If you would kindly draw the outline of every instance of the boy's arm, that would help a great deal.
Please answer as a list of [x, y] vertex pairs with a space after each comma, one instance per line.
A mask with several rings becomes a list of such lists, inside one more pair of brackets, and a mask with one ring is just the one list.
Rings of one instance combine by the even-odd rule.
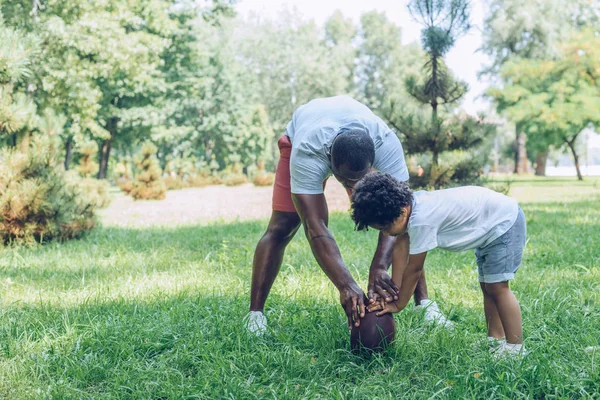
[[399, 238], [394, 249], [392, 264], [392, 278], [394, 282], [400, 289], [398, 295], [398, 300], [389, 303], [381, 302], [368, 306], [369, 311], [381, 310], [377, 315], [382, 315], [389, 312], [398, 312], [405, 308], [414, 293], [418, 279], [420, 278], [427, 252], [422, 253], [409, 256], [409, 237], [405, 234], [403, 237]]
[[400, 287], [399, 299], [388, 305], [393, 307], [392, 312], [398, 312], [405, 308], [412, 296], [415, 290], [418, 281], [421, 276], [427, 252], [422, 252], [424, 253], [410, 255], [408, 262], [401, 279], [401, 282], [396, 282], [395, 271], [394, 269], [392, 278]]

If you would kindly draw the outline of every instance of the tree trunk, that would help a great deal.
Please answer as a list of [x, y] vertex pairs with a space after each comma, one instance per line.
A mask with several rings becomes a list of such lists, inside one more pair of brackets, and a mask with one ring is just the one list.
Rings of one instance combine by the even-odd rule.
[[65, 148], [66, 152], [65, 156], [64, 165], [65, 170], [68, 171], [70, 168], [70, 164], [72, 156], [72, 152], [73, 138], [72, 136], [69, 136], [65, 144]]
[[545, 152], [539, 153], [536, 158], [536, 162], [535, 173], [536, 176], [546, 176], [546, 165], [548, 156], [548, 152], [546, 150]]
[[571, 141], [565, 140], [572, 153], [575, 164], [578, 180], [582, 181], [583, 177], [580, 170], [579, 159], [575, 147], [575, 143], [577, 136], [577, 134]]
[[518, 137], [517, 147], [518, 149], [518, 153], [517, 172], [519, 175], [524, 174], [528, 172], [528, 162], [526, 150], [526, 140], [527, 138], [525, 133], [520, 133]]
[[108, 122], [106, 128], [110, 133], [110, 137], [102, 142], [101, 150], [99, 156], [100, 157], [99, 164], [98, 179], [106, 179], [109, 159], [112, 146], [112, 143], [116, 133], [117, 122], [117, 118], [111, 118]]
[[517, 123], [516, 129], [516, 133], [514, 145], [514, 169], [513, 174], [517, 174], [519, 170], [519, 159], [520, 161], [519, 154], [519, 127]]

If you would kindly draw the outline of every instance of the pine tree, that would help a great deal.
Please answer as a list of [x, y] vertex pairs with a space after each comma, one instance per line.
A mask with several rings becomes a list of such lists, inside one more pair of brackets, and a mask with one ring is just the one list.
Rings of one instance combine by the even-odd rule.
[[41, 242], [53, 239], [62, 240], [77, 237], [96, 225], [95, 213], [97, 206], [82, 186], [79, 178], [64, 171], [57, 156], [56, 147], [49, 141], [49, 138], [33, 137], [26, 153], [17, 148], [3, 149], [0, 153], [0, 242], [26, 243]]
[[384, 112], [386, 118], [395, 129], [403, 135], [402, 142], [408, 155], [418, 155], [423, 159], [430, 158], [429, 162], [419, 171], [411, 171], [411, 182], [413, 186], [439, 188], [443, 186], [471, 183], [479, 179], [481, 166], [474, 160], [465, 158], [459, 161], [439, 160], [442, 154], [459, 150], [466, 151], [480, 144], [483, 135], [489, 133], [492, 127], [475, 118], [466, 115], [456, 116], [443, 112], [440, 106], [453, 107], [464, 95], [468, 89], [466, 84], [454, 78], [444, 62], [444, 56], [453, 46], [457, 38], [469, 30], [469, 0], [413, 0], [408, 4], [411, 15], [424, 26], [421, 35], [422, 48], [427, 52], [422, 76], [410, 75], [405, 82], [409, 94], [418, 102], [431, 109], [429, 113], [421, 109], [412, 111], [398, 109], [397, 103], [391, 102]]
[[96, 161], [96, 156], [98, 152], [98, 146], [94, 141], [89, 141], [82, 144], [79, 149], [81, 156], [77, 170], [81, 176], [86, 177], [91, 177], [97, 174], [99, 165]]
[[135, 199], [148, 199], [161, 200], [166, 197], [166, 186], [161, 176], [162, 171], [156, 158], [157, 146], [147, 141], [142, 147], [141, 152], [136, 161], [137, 166], [141, 171], [136, 177], [130, 195]]
[[110, 204], [111, 200], [109, 192], [109, 183], [103, 180], [99, 180], [95, 178], [99, 168], [99, 165], [96, 161], [98, 150], [98, 146], [95, 142], [90, 140], [82, 144], [79, 149], [81, 156], [77, 170], [82, 178], [81, 182], [81, 186], [86, 192], [90, 198], [98, 208], [105, 208]]

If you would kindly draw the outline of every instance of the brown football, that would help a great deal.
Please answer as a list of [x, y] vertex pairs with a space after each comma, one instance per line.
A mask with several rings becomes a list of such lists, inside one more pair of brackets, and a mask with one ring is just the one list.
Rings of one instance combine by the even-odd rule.
[[350, 337], [350, 342], [352, 351], [357, 352], [363, 349], [370, 351], [382, 351], [393, 342], [395, 335], [395, 322], [392, 314], [388, 313], [378, 317], [375, 312], [367, 312], [364, 318], [361, 318], [359, 328], [353, 325]]

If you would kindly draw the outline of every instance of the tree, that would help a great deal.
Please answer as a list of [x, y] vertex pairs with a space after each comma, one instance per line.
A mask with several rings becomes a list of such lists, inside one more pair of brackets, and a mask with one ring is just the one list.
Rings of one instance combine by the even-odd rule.
[[156, 146], [147, 141], [142, 147], [141, 151], [137, 158], [136, 163], [140, 171], [133, 184], [130, 194], [134, 199], [146, 199], [161, 200], [165, 198], [167, 189], [161, 176], [162, 172], [155, 157], [157, 150]]
[[[20, 85], [31, 75], [31, 66], [38, 50], [38, 42], [36, 36], [26, 34], [6, 26], [0, 13], [0, 139], [8, 140], [12, 146], [16, 146], [36, 125], [36, 108], [31, 98]], [[28, 142], [24, 142], [23, 151], [27, 149]]]
[[[489, 13], [484, 23], [482, 52], [490, 57], [492, 63], [485, 67], [480, 74], [495, 78], [501, 78], [500, 73], [502, 66], [513, 58], [541, 59], [553, 59], [557, 54], [559, 42], [574, 30], [597, 23], [599, 14], [600, 4], [597, 0], [577, 0], [566, 2], [555, 0], [536, 0], [523, 2], [518, 0], [488, 0]], [[544, 142], [539, 142], [535, 140], [528, 140], [528, 146], [532, 148], [533, 159], [536, 160], [536, 174], [545, 174], [545, 163], [548, 153], [548, 148]], [[514, 171], [526, 169], [517, 161], [524, 158], [519, 155], [517, 143], [524, 121], [514, 121], [515, 125], [515, 167]]]
[[483, 135], [488, 134], [493, 128], [479, 119], [464, 115], [447, 115], [439, 106], [452, 107], [467, 91], [466, 84], [455, 79], [445, 65], [444, 56], [451, 48], [457, 38], [469, 29], [468, 1], [464, 0], [441, 1], [427, 0], [414, 0], [409, 3], [409, 9], [414, 18], [424, 25], [421, 35], [422, 46], [426, 53], [426, 58], [422, 75], [411, 75], [406, 80], [406, 86], [409, 94], [418, 102], [430, 109], [409, 110], [393, 100], [385, 111], [385, 117], [396, 130], [402, 134], [404, 148], [408, 154], [431, 155], [431, 160], [421, 173], [412, 172], [411, 183], [416, 186], [431, 186], [438, 188], [446, 185], [467, 183], [476, 181], [480, 173], [480, 165], [472, 159], [464, 158], [451, 162], [449, 158], [441, 165], [440, 154], [473, 148], [481, 143]]
[[500, 71], [504, 83], [502, 87], [492, 88], [489, 92], [497, 103], [500, 111], [504, 111], [512, 121], [521, 121], [524, 130], [538, 142], [556, 146], [566, 145], [572, 153], [579, 181], [583, 179], [579, 166], [579, 157], [575, 144], [580, 133], [589, 126], [600, 123], [600, 117], [597, 112], [600, 99], [599, 69], [597, 64], [600, 59], [600, 40], [592, 29], [573, 35], [570, 40], [562, 45], [558, 60], [538, 60], [516, 59], [507, 63]]
[[282, 134], [293, 113], [298, 106], [318, 97], [326, 97], [345, 93], [349, 83], [346, 68], [347, 59], [343, 58], [340, 62], [331, 58], [331, 42], [322, 38], [322, 33], [313, 22], [305, 22], [296, 14], [289, 11], [281, 13], [276, 21], [259, 21], [255, 19], [246, 22], [240, 20], [235, 37], [235, 53], [245, 73], [250, 71], [253, 79], [246, 94], [253, 104], [264, 104], [275, 132]]
[[404, 81], [409, 74], [416, 74], [420, 69], [423, 52], [416, 44], [401, 46], [401, 28], [387, 19], [384, 13], [372, 12], [364, 13], [361, 17], [360, 33], [358, 39], [358, 58], [355, 73], [357, 80], [357, 97], [378, 113], [381, 113], [391, 100], [406, 105], [412, 101], [407, 95]]
[[19, 149], [9, 148], [0, 151], [0, 243], [12, 242], [23, 243], [41, 242], [53, 239], [63, 240], [77, 237], [96, 225], [95, 212], [98, 206], [81, 186], [78, 178], [69, 175], [59, 166], [56, 147], [48, 137], [38, 136], [34, 137], [25, 152]]
[[357, 50], [353, 43], [357, 34], [358, 30], [351, 19], [345, 19], [341, 11], [336, 10], [328, 19], [325, 23], [325, 45], [330, 51], [331, 59], [335, 60], [332, 66], [334, 68], [338, 68], [338, 74], [343, 77], [346, 83], [344, 90], [345, 94], [353, 92], [355, 84], [353, 80], [354, 76], [355, 62], [357, 55]]

